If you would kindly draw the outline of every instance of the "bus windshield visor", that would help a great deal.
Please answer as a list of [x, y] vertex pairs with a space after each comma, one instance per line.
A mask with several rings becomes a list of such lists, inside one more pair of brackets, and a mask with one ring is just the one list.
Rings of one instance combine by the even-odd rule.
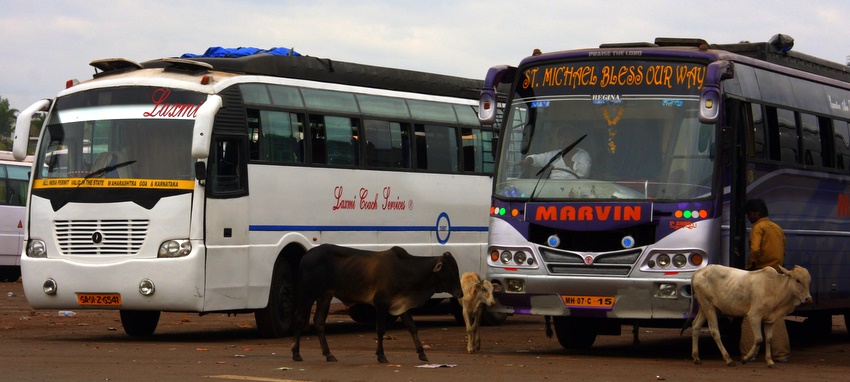
[[680, 93], [670, 93], [671, 88], [630, 85], [610, 86], [602, 89], [597, 81], [596, 86], [520, 87], [510, 104], [498, 169], [495, 176], [494, 191], [497, 197], [548, 200], [594, 198], [599, 199], [688, 200], [711, 196], [715, 149], [715, 126], [702, 124], [698, 120], [699, 86], [672, 86]]
[[[113, 90], [102, 90], [69, 96], [69, 99], [59, 99], [47, 125], [37, 155], [37, 166], [41, 166], [42, 172], [36, 172], [36, 179], [57, 179], [56, 184], [72, 187], [79, 185], [81, 179], [90, 180], [104, 178], [135, 180], [139, 185], [152, 184], [148, 180], [192, 180], [194, 176], [193, 159], [191, 155], [191, 142], [193, 127], [192, 107], [197, 108], [205, 97], [187, 91], [182, 98], [190, 107], [183, 106], [184, 112], [157, 112], [157, 105], [151, 102], [152, 95], [157, 94], [157, 88], [125, 88]], [[80, 101], [105, 100], [103, 105]]]

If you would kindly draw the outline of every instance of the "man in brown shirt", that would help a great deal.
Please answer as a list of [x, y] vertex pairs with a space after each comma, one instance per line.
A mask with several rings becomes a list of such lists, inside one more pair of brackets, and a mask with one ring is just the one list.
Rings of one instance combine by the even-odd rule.
[[[784, 260], [786, 241], [783, 229], [768, 218], [769, 214], [765, 201], [759, 199], [751, 199], [744, 204], [744, 211], [752, 226], [750, 237], [750, 253], [748, 262], [745, 269], [753, 271], [768, 267], [772, 267], [779, 273], [779, 267], [784, 265]], [[772, 352], [773, 359], [779, 362], [787, 362], [790, 352], [790, 344], [784, 318], [774, 323], [773, 329]], [[741, 330], [741, 338], [739, 346], [742, 354], [746, 354], [752, 346], [754, 340], [750, 321], [744, 317]]]

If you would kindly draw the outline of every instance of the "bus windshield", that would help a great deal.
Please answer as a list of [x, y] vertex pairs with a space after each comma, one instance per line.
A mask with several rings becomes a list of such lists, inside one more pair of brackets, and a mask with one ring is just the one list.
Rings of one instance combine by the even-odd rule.
[[[634, 85], [601, 87], [597, 86], [520, 87], [513, 96], [503, 137], [500, 162], [494, 181], [495, 197], [540, 200], [574, 199], [689, 200], [711, 196], [715, 147], [715, 132], [713, 126], [700, 123], [698, 117], [699, 98], [697, 89], [680, 86], [652, 88]], [[686, 91], [670, 92], [682, 88]]]
[[[36, 179], [69, 178], [106, 178], [180, 180], [193, 180], [193, 160], [190, 154], [193, 123], [191, 112], [173, 110], [169, 113], [156, 110], [165, 106], [151, 102], [152, 96], [158, 90], [146, 88], [115, 90], [103, 90], [70, 96], [67, 100], [60, 98], [46, 127], [37, 156], [37, 164], [45, 170], [36, 174]], [[203, 96], [181, 97], [190, 100], [193, 105], [199, 105]], [[103, 105], [80, 100], [112, 99], [112, 102], [103, 101]], [[177, 104], [168, 103], [168, 107], [184, 107], [185, 103]], [[72, 181], [64, 184], [72, 187], [79, 183]], [[116, 105], [115, 98], [128, 101]]]

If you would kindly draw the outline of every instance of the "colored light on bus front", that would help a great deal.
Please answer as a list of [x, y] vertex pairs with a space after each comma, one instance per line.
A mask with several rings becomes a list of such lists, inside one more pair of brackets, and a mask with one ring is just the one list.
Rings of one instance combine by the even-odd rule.
[[677, 218], [683, 218], [688, 219], [695, 218], [693, 219], [700, 218], [707, 218], [708, 214], [707, 210], [676, 210], [673, 215]]
[[506, 208], [502, 207], [493, 206], [492, 208], [491, 206], [491, 215], [493, 215], [504, 216], [506, 213], [507, 212]]

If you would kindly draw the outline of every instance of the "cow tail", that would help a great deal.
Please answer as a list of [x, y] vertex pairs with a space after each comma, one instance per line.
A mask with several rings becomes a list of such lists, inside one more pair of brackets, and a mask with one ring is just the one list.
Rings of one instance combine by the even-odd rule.
[[553, 337], [553, 333], [551, 325], [551, 316], [546, 315], [544, 319], [545, 319], [545, 331], [547, 338], [551, 338]]

